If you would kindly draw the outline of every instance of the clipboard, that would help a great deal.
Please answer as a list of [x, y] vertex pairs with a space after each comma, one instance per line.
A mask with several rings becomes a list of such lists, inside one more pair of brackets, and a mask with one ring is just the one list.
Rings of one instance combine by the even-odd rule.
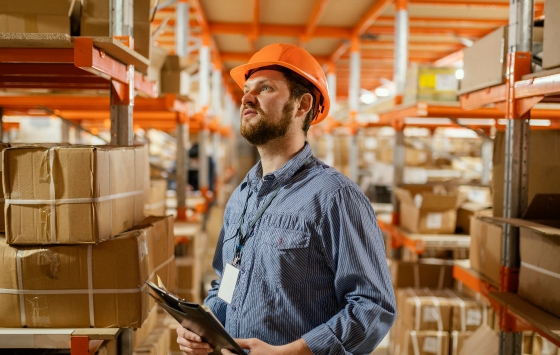
[[237, 354], [241, 355], [245, 353], [227, 332], [220, 322], [215, 316], [210, 309], [203, 305], [195, 303], [188, 302], [167, 291], [163, 286], [160, 287], [149, 281], [144, 281], [154, 293], [147, 291], [149, 295], [155, 299], [165, 310], [185, 328], [197, 334], [214, 349], [211, 355], [221, 355], [221, 349], [225, 348]]

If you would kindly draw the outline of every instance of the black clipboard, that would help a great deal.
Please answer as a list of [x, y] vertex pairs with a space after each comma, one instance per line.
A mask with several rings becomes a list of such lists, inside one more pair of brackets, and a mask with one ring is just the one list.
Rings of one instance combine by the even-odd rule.
[[156, 295], [149, 292], [147, 293], [152, 297], [175, 319], [185, 328], [197, 334], [214, 349], [211, 355], [221, 355], [221, 349], [224, 348], [240, 355], [245, 353], [227, 332], [220, 322], [211, 311], [206, 306], [195, 303], [188, 302], [167, 291], [164, 287], [160, 287], [149, 281], [144, 281]]

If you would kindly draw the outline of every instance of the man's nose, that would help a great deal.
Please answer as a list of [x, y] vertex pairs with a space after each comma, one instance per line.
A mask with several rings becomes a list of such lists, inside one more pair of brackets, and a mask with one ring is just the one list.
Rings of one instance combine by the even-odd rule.
[[242, 98], [242, 104], [245, 105], [248, 103], [256, 104], [256, 100], [255, 95], [253, 95], [250, 91], [246, 93], [245, 93]]

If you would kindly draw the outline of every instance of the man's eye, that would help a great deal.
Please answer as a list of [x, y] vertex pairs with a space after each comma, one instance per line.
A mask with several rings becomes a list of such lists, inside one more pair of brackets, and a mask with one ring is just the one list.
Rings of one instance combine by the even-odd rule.
[[271, 88], [271, 87], [267, 85], [263, 85], [261, 89], [261, 91], [270, 90]]

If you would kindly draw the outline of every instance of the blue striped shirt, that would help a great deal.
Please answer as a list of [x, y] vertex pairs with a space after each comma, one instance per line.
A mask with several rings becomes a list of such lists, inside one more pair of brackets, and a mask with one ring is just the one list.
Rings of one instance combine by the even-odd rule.
[[396, 316], [395, 298], [385, 257], [383, 240], [370, 202], [354, 183], [336, 170], [313, 158], [310, 164], [304, 165], [313, 153], [306, 142], [304, 148], [279, 170], [262, 177], [262, 167], [260, 162], [255, 165], [236, 189], [227, 204], [223, 224], [214, 259], [213, 266], [220, 279], [226, 263], [231, 263], [239, 240], [237, 233], [248, 194], [252, 191], [244, 221], [244, 228], [279, 185], [280, 190], [255, 226], [243, 249], [239, 276], [232, 300], [229, 305], [217, 297], [219, 280], [214, 282], [205, 302], [234, 338], [257, 338], [273, 345], [283, 345], [303, 337], [313, 354], [370, 354], [389, 330]]

